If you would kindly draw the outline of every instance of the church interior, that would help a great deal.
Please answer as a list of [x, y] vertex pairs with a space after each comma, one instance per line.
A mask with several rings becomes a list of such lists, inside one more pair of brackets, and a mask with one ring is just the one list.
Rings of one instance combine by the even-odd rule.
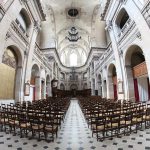
[[0, 0], [0, 149], [7, 150], [90, 150], [150, 150], [150, 58], [150, 0], [63, 0]]

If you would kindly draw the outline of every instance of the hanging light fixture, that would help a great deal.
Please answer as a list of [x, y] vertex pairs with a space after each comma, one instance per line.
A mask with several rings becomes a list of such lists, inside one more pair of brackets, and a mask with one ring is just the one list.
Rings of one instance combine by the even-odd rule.
[[66, 36], [66, 40], [67, 39], [71, 42], [77, 42], [80, 38], [81, 40], [81, 36], [79, 36], [79, 33], [78, 33], [76, 28], [74, 26], [72, 27], [71, 28], [69, 32], [68, 30], [68, 36]]

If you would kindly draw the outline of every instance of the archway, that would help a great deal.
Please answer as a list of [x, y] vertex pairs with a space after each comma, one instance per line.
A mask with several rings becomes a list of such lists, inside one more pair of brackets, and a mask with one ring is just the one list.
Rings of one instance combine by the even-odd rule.
[[125, 61], [126, 71], [128, 83], [129, 95], [129, 99], [132, 99], [136, 101], [136, 102], [143, 101], [147, 101], [150, 97], [150, 88], [148, 75], [147, 68], [145, 60], [145, 57], [142, 50], [139, 46], [135, 45], [133, 45], [128, 49], [125, 57]]
[[65, 87], [63, 83], [61, 83], [60, 86], [60, 90], [64, 91], [65, 89]]
[[16, 78], [18, 63], [18, 58], [14, 50], [10, 47], [8, 47], [5, 51], [3, 55], [2, 63], [0, 65], [0, 84], [1, 82], [0, 87], [0, 99], [7, 100], [14, 100], [15, 98], [16, 84], [15, 86]]
[[39, 68], [37, 64], [34, 64], [32, 67], [31, 74], [30, 85], [31, 83], [30, 96], [30, 97], [32, 101], [40, 99], [41, 96], [40, 89], [41, 84], [40, 79], [40, 73]]
[[117, 100], [118, 96], [117, 91], [117, 79], [116, 68], [114, 64], [110, 64], [109, 68], [108, 69], [108, 83], [109, 97], [111, 99]]
[[88, 89], [88, 87], [87, 83], [84, 83], [83, 87], [83, 91], [84, 90]]
[[8, 49], [5, 50], [3, 55], [2, 62], [0, 65], [0, 84], [1, 82], [0, 91], [0, 99], [5, 100], [11, 100], [20, 101], [21, 99], [21, 94], [23, 89], [22, 88], [22, 56], [20, 51], [16, 46], [12, 45], [6, 48]]
[[72, 92], [73, 97], [75, 97], [77, 94], [78, 86], [76, 84], [72, 84], [70, 87], [70, 89]]

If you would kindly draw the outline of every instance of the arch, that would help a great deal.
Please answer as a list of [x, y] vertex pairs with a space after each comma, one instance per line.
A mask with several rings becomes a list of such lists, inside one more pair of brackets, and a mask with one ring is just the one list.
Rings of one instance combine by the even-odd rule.
[[65, 90], [65, 86], [62, 82], [60, 85], [60, 90], [64, 90], [63, 91]]
[[78, 62], [77, 61], [78, 56], [77, 55], [74, 51], [71, 55], [70, 53], [70, 65], [71, 67], [76, 66], [77, 66]]
[[[147, 70], [147, 66], [145, 61], [145, 57], [142, 48], [137, 45], [131, 45], [127, 50], [125, 54], [125, 65], [127, 81], [128, 89], [128, 98], [135, 101], [147, 101], [150, 97], [149, 80]], [[141, 70], [143, 71], [140, 71]]]
[[25, 8], [22, 8], [16, 20], [16, 21], [20, 28], [24, 33], [28, 33], [29, 34], [30, 33], [31, 25], [31, 23], [32, 25], [31, 20], [27, 11]]
[[[20, 51], [16, 46], [12, 45], [9, 45], [5, 50], [3, 54], [2, 63], [0, 65], [0, 73], [1, 79], [0, 77], [1, 85], [3, 85], [4, 86], [0, 89], [0, 93], [1, 93], [0, 99], [4, 99], [7, 100], [9, 99], [17, 101], [21, 100], [21, 95], [20, 95], [22, 88], [22, 56]], [[2, 90], [6, 90], [4, 91], [2, 93]], [[4, 81], [4, 85], [3, 83]]]
[[71, 84], [70, 89], [71, 90], [78, 90], [78, 88], [77, 84]]
[[41, 84], [40, 73], [40, 69], [38, 65], [37, 64], [33, 64], [32, 68], [31, 69], [31, 74], [30, 83], [31, 85], [30, 94], [31, 92], [30, 97], [31, 101], [34, 101], [40, 99], [41, 95], [40, 88]]
[[107, 73], [108, 79], [108, 83], [107, 81], [108, 89], [107, 87], [108, 91], [108, 97], [111, 99], [117, 100], [118, 96], [117, 89], [117, 76], [115, 64], [111, 63], [108, 67]]
[[130, 17], [129, 16], [126, 10], [124, 9], [126, 8], [122, 8], [119, 13], [116, 19], [116, 25], [121, 29], [122, 29]]
[[84, 83], [83, 87], [83, 91], [84, 90], [88, 89], [88, 87], [87, 83]]

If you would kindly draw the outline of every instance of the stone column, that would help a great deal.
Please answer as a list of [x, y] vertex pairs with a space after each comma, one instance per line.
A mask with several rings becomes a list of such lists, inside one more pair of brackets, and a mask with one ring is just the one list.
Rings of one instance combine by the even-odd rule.
[[47, 93], [48, 97], [51, 97], [52, 96], [51, 89], [51, 82], [49, 81], [47, 81]]
[[37, 100], [41, 99], [41, 81], [40, 76], [37, 76], [35, 79], [35, 100]]
[[128, 98], [131, 99], [135, 99], [134, 88], [133, 76], [132, 69], [130, 65], [126, 66], [124, 67], [126, 67], [126, 71], [128, 84]]
[[22, 90], [21, 91], [22, 87], [21, 89], [22, 85], [22, 67], [17, 67], [16, 72], [16, 76], [15, 89], [15, 101], [17, 102], [21, 101], [22, 95], [24, 94]]
[[108, 76], [107, 89], [108, 89], [107, 94], [107, 98], [113, 99], [114, 97], [114, 89], [112, 80], [112, 76]]

